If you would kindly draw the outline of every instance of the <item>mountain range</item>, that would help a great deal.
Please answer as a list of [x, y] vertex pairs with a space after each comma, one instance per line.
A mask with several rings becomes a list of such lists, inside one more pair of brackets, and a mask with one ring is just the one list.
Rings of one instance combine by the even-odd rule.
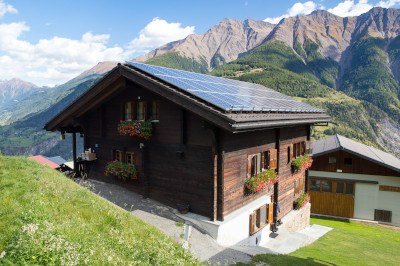
[[[396, 9], [373, 8], [368, 12], [359, 16], [343, 18], [322, 10], [316, 11], [308, 15], [285, 18], [275, 25], [262, 21], [225, 19], [203, 34], [192, 34], [181, 40], [166, 44], [133, 60], [142, 62], [258, 83], [327, 110], [334, 122], [325, 127], [319, 126], [314, 128], [312, 135], [316, 139], [337, 133], [389, 151], [400, 157], [400, 11]], [[59, 142], [57, 134], [41, 131], [45, 121], [85, 91], [100, 77], [115, 66], [116, 62], [102, 62], [65, 84], [52, 88], [39, 88], [31, 84], [2, 93], [2, 85], [0, 81], [0, 109], [0, 150], [7, 154], [22, 154], [41, 153], [47, 155], [59, 155], [70, 156], [70, 142]]]

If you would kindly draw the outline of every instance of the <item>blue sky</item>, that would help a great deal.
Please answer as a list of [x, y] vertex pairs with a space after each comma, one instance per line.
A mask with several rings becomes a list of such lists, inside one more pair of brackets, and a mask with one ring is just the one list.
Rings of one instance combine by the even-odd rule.
[[76, 76], [83, 71], [93, 66], [98, 62], [107, 60], [122, 61], [130, 59], [165, 43], [183, 38], [192, 33], [202, 34], [224, 18], [234, 18], [242, 20], [249, 18], [277, 23], [284, 17], [308, 14], [317, 9], [325, 9], [341, 17], [358, 15], [367, 11], [374, 6], [399, 7], [400, 0], [339, 0], [335, 1], [321, 0], [308, 1], [268, 0], [245, 0], [157, 1], [153, 0], [133, 1], [87, 0], [83, 1], [39, 0], [35, 1], [11, 0], [0, 0], [0, 79], [9, 79], [15, 77], [30, 81], [40, 85], [53, 85], [62, 83]]

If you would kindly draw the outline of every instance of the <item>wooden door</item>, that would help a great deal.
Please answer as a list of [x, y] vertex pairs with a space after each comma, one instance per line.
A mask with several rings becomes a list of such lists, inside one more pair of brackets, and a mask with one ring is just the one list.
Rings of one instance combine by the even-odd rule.
[[308, 186], [308, 190], [310, 194], [311, 208], [311, 213], [335, 216], [353, 218], [354, 212], [354, 190], [355, 186], [353, 182], [326, 179], [310, 178]]

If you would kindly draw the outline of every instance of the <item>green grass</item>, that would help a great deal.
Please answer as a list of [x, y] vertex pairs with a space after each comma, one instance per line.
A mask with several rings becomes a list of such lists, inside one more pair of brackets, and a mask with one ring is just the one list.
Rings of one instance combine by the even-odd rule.
[[400, 230], [397, 230], [376, 225], [316, 218], [312, 218], [311, 223], [317, 224], [333, 228], [334, 229], [312, 244], [296, 251], [288, 255], [258, 255], [253, 258], [254, 264], [261, 261], [273, 266], [274, 265], [398, 265], [400, 258], [400, 254], [399, 250], [400, 244]]
[[113, 205], [46, 166], [40, 165], [23, 157], [0, 157], [0, 257], [5, 256], [0, 259], [0, 265], [23, 265], [27, 264], [54, 265], [64, 264], [75, 265], [176, 265], [199, 264], [186, 251], [157, 229], [145, 223], [123, 210]]

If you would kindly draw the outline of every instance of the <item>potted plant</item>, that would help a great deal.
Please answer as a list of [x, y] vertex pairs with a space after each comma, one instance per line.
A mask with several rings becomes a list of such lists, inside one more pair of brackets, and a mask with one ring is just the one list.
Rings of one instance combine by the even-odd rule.
[[310, 200], [310, 195], [308, 193], [304, 192], [294, 201], [294, 209], [297, 210], [303, 208]]
[[104, 172], [106, 176], [111, 175], [112, 175], [119, 179], [124, 180], [133, 179], [137, 179], [137, 172], [136, 168], [134, 164], [125, 163], [118, 161], [107, 162], [105, 169], [105, 172]]
[[311, 156], [306, 154], [298, 157], [292, 161], [291, 165], [292, 169], [293, 172], [297, 172], [302, 170], [306, 170], [310, 168], [312, 165], [313, 160], [312, 160]]
[[249, 178], [245, 181], [245, 186], [248, 191], [252, 193], [255, 193], [265, 189], [270, 189], [274, 183], [276, 183], [278, 179], [275, 170], [269, 169], [259, 173], [256, 175]]
[[150, 138], [152, 134], [152, 126], [151, 121], [147, 121], [133, 120], [132, 121], [128, 120], [129, 121], [120, 121], [120, 122], [117, 127], [117, 132], [118, 130], [119, 135], [130, 136], [135, 136], [146, 139], [150, 139]]

